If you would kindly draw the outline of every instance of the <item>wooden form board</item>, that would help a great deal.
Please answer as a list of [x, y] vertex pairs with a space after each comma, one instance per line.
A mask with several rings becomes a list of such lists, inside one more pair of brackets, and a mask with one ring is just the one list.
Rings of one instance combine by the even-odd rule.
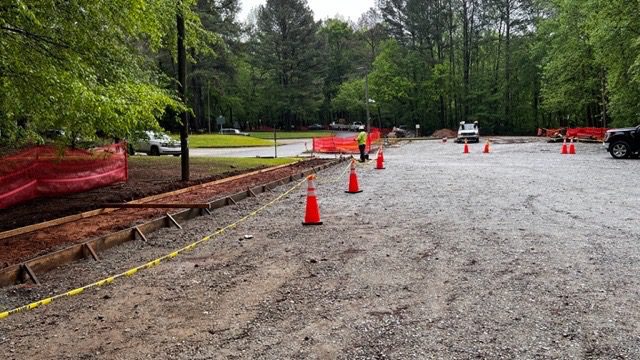
[[[24, 278], [23, 269], [26, 264], [35, 275], [47, 272], [67, 263], [83, 259], [92, 254], [87, 254], [86, 245], [90, 246], [94, 251], [95, 256], [99, 253], [129, 241], [135, 240], [137, 231], [135, 226], [127, 229], [86, 241], [49, 254], [43, 255], [20, 264], [16, 264], [0, 270], [0, 287], [14, 285]], [[147, 235], [171, 225], [167, 215], [136, 226], [140, 231]], [[290, 176], [248, 189], [253, 193], [258, 194], [265, 192], [294, 180], [297, 176]], [[227, 199], [232, 198], [235, 202], [251, 197], [248, 191], [243, 191], [226, 197], [215, 200], [209, 203], [209, 209], [217, 209], [227, 206]], [[186, 221], [203, 215], [202, 209], [189, 209], [170, 215], [175, 221]], [[342, 163], [342, 159], [301, 172], [299, 178], [303, 178], [318, 171]]]

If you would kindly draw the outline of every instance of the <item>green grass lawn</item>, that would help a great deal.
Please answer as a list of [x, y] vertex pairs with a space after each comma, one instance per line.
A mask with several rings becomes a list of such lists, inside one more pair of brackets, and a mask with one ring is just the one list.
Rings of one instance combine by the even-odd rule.
[[[237, 171], [276, 166], [295, 162], [301, 160], [294, 158], [279, 158], [275, 159], [259, 158], [239, 158], [207, 157], [190, 157], [190, 169], [195, 178], [201, 177], [217, 175], [232, 171]], [[152, 169], [158, 174], [162, 174], [166, 172], [174, 172], [179, 175], [180, 173], [180, 157], [168, 156], [150, 157], [152, 156], [129, 156], [129, 166], [130, 170], [147, 170]]]
[[189, 136], [189, 144], [190, 148], [225, 148], [248, 147], [261, 147], [272, 146], [274, 145], [273, 141], [249, 136], [222, 135], [216, 134], [195, 134]]
[[[321, 130], [317, 131], [277, 131], [277, 139], [305, 139], [317, 137], [322, 137], [331, 136], [335, 134], [334, 132], [326, 130]], [[250, 132], [251, 137], [263, 139], [273, 139], [273, 132]]]

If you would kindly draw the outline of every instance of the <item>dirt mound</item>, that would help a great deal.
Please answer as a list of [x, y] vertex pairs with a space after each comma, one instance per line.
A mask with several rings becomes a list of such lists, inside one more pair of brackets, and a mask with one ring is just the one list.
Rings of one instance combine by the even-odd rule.
[[438, 138], [442, 138], [446, 137], [449, 138], [453, 138], [457, 137], [457, 132], [453, 130], [449, 129], [442, 129], [435, 131], [432, 135], [432, 137]]

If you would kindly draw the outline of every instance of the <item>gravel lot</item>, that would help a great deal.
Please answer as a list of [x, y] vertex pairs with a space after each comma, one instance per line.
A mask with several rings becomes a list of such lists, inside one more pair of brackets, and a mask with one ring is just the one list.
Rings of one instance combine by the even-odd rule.
[[[385, 359], [553, 358], [640, 359], [639, 256], [640, 193], [637, 180], [640, 160], [615, 161], [597, 144], [578, 144], [578, 156], [560, 156], [560, 145], [535, 142], [511, 143], [503, 138], [490, 155], [479, 154], [482, 144], [472, 146], [471, 155], [462, 156], [462, 145], [429, 141], [411, 143], [385, 151], [386, 171], [375, 171], [370, 164], [359, 169], [362, 194], [344, 194], [346, 178], [337, 184], [328, 182], [342, 171], [342, 165], [319, 174], [319, 194], [323, 227], [301, 227], [305, 195], [303, 188], [234, 230], [185, 256], [109, 286], [0, 321], [0, 359], [56, 358], [101, 359], [175, 358], [180, 359]], [[131, 243], [104, 254], [104, 261], [77, 263], [41, 277], [42, 287], [22, 286], [0, 290], [0, 311], [87, 283], [140, 264], [207, 235], [276, 197], [276, 193], [248, 200], [185, 224], [185, 230], [167, 229], [153, 235], [148, 243]], [[247, 233], [255, 238], [239, 240]]]

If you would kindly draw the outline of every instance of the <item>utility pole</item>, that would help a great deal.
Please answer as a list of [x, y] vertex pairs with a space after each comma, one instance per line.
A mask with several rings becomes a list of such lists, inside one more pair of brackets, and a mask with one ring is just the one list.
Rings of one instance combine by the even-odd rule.
[[274, 158], [276, 158], [278, 157], [277, 152], [277, 127], [274, 123], [273, 136], [274, 134]]
[[207, 89], [207, 110], [208, 128], [208, 133], [211, 134], [211, 120], [210, 101], [210, 84], [208, 84]]
[[[178, 64], [178, 86], [179, 96], [185, 105], [187, 101], [186, 96], [186, 60], [185, 37], [185, 27], [184, 16], [182, 6], [182, 0], [178, 0], [177, 9], [177, 30]], [[182, 181], [189, 181], [190, 177], [189, 160], [188, 135], [188, 115], [187, 111], [183, 111], [180, 115], [182, 125], [180, 134], [181, 146], [181, 169]]]
[[367, 66], [365, 70], [366, 71], [365, 76], [365, 97], [366, 113], [367, 129], [366, 127], [367, 133], [368, 134], [369, 134], [371, 130], [370, 119], [369, 102], [368, 81], [368, 74], [369, 70]]

